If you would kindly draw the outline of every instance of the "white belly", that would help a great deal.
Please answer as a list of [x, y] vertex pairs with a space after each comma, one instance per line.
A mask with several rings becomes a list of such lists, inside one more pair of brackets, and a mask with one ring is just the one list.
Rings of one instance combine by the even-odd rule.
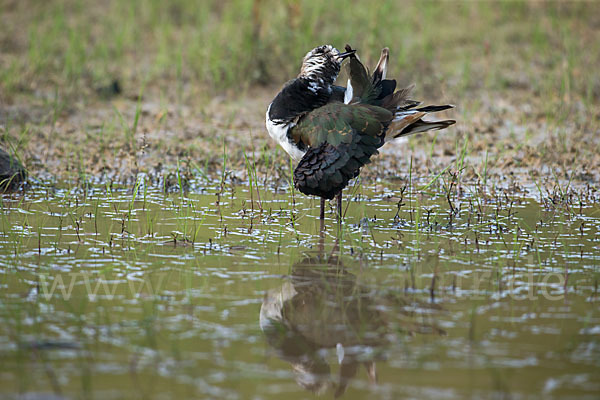
[[278, 124], [274, 122], [269, 119], [269, 113], [271, 106], [270, 104], [266, 113], [266, 125], [269, 135], [280, 144], [281, 147], [296, 161], [300, 161], [304, 155], [306, 151], [302, 151], [293, 143], [290, 140], [287, 136], [288, 131], [295, 125], [294, 123], [282, 124]]

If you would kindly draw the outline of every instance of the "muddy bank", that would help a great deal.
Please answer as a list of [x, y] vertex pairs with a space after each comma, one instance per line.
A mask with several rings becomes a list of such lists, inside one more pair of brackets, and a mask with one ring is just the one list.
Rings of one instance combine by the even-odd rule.
[[[140, 99], [124, 94], [111, 99], [95, 98], [66, 105], [59, 110], [23, 103], [3, 107], [0, 128], [11, 141], [16, 142], [22, 159], [32, 176], [45, 180], [81, 180], [133, 182], [137, 174], [143, 173], [156, 178], [164, 177], [177, 171], [189, 178], [199, 175], [214, 179], [220, 178], [225, 154], [225, 168], [236, 181], [244, 181], [248, 178], [244, 155], [255, 163], [257, 175], [261, 181], [287, 182], [289, 174], [288, 156], [269, 138], [264, 125], [264, 112], [277, 87], [250, 90], [240, 96], [224, 96], [176, 102], [147, 93]], [[480, 98], [444, 97], [433, 102], [450, 101], [458, 106], [439, 117], [458, 119], [456, 126], [439, 133], [426, 133], [386, 145], [361, 174], [362, 178], [373, 182], [379, 179], [406, 180], [410, 177], [426, 179], [442, 172], [458, 173], [464, 182], [484, 181], [493, 185], [506, 186], [508, 181], [523, 187], [547, 186], [597, 187], [600, 180], [600, 136], [597, 129], [599, 116], [574, 106], [569, 119], [560, 124], [540, 111], [543, 101], [534, 97], [523, 103], [524, 92], [513, 91], [514, 99], [496, 99], [490, 94], [480, 94]]]

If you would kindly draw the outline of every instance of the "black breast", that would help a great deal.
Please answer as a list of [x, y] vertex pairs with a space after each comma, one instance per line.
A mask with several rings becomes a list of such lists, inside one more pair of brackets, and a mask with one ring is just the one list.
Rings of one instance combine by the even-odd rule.
[[331, 86], [325, 86], [317, 82], [303, 78], [296, 78], [286, 84], [282, 90], [277, 95], [273, 101], [269, 113], [269, 118], [274, 121], [290, 122], [300, 115], [325, 105], [329, 100], [332, 93]]

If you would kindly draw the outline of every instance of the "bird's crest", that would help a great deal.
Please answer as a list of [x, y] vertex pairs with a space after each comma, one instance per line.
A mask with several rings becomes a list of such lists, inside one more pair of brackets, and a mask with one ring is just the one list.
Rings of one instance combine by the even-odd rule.
[[[349, 78], [348, 80], [347, 91], [345, 98], [345, 103], [358, 102], [370, 104], [373, 99], [377, 97], [376, 91], [372, 81], [369, 77], [368, 72], [355, 53], [349, 56], [349, 61], [346, 65]], [[354, 50], [347, 44], [345, 48], [347, 52]]]
[[[349, 61], [346, 65], [349, 78], [344, 100], [346, 104], [353, 102], [382, 106], [383, 100], [386, 99], [391, 100], [390, 96], [393, 95], [396, 87], [396, 80], [385, 80], [387, 72], [387, 65], [389, 58], [389, 48], [383, 48], [380, 59], [371, 77], [368, 71], [354, 52], [349, 57]], [[354, 51], [349, 44], [345, 46], [346, 52]], [[393, 112], [393, 107], [388, 109]]]

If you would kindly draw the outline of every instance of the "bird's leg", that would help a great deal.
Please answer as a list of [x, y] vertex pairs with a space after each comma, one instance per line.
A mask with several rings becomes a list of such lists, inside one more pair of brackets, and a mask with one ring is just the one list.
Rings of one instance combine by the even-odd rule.
[[336, 196], [337, 202], [337, 206], [338, 222], [341, 223], [342, 221], [342, 191], [340, 191]]
[[318, 248], [319, 254], [319, 258], [323, 258], [324, 256], [324, 246], [325, 232], [323, 228], [323, 221], [321, 221], [321, 228], [319, 238], [319, 244]]
[[323, 198], [321, 198], [320, 205], [320, 236], [322, 240], [324, 237], [325, 230], [324, 229], [324, 224], [325, 204], [325, 199]]

